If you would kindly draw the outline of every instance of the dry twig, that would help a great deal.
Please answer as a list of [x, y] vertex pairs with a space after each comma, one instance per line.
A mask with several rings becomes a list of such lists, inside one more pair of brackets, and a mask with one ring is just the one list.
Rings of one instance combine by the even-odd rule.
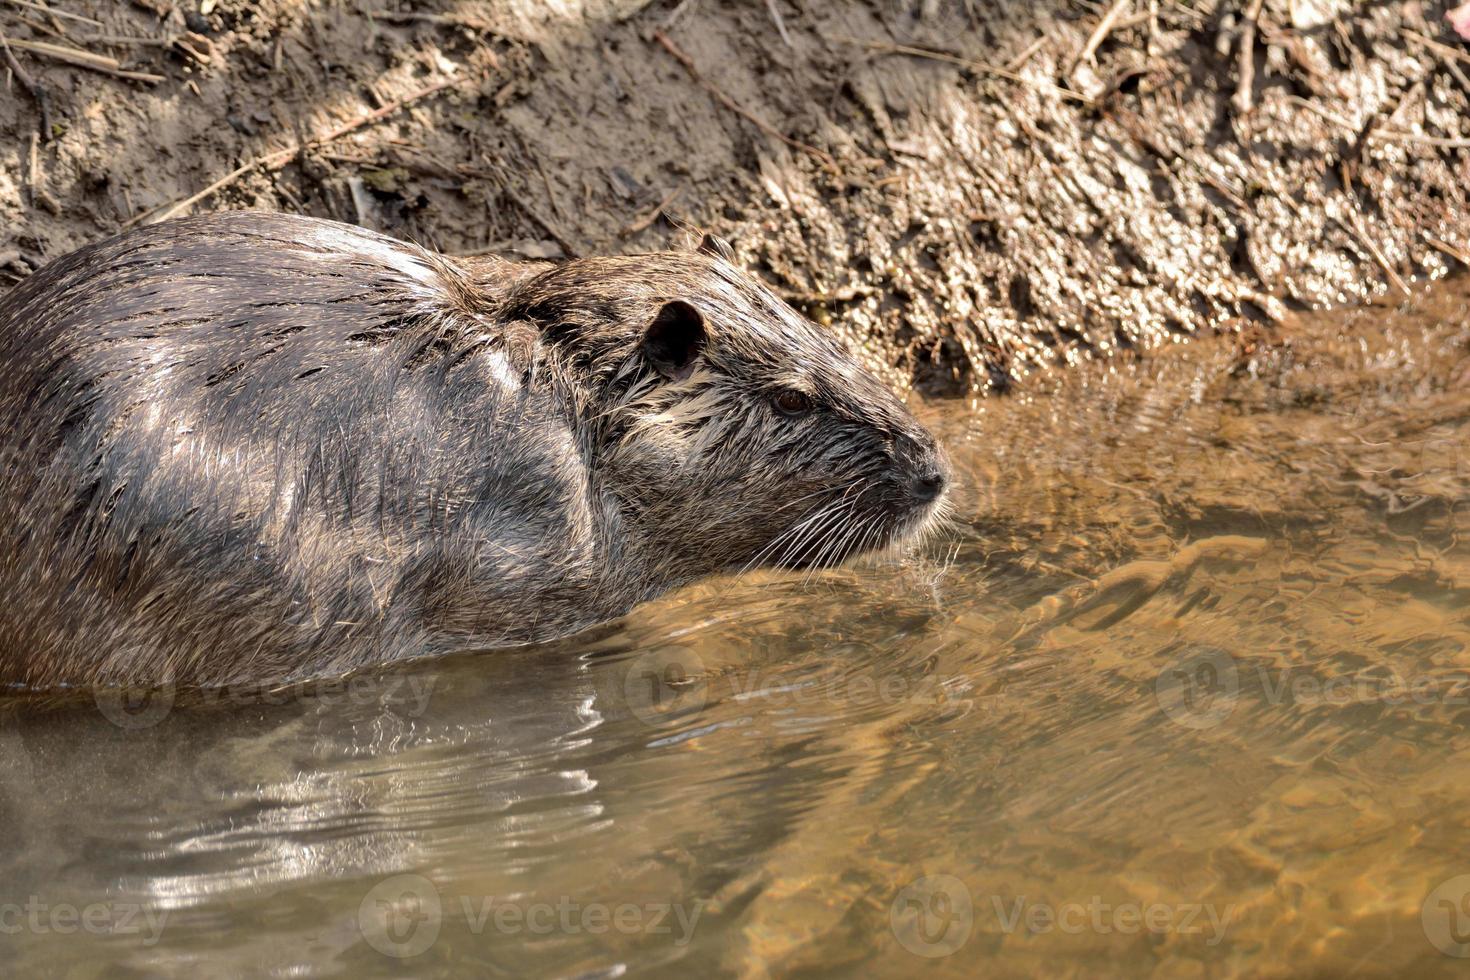
[[558, 245], [567, 257], [574, 258], [579, 254], [577, 249], [555, 223], [546, 217], [514, 188], [504, 174], [497, 171], [484, 171], [461, 167], [460, 173], [466, 176], [485, 178], [494, 181], [504, 195], [523, 212], [539, 225]]
[[1410, 291], [1406, 283], [1388, 261], [1387, 257], [1368, 234], [1356, 212], [1352, 212], [1350, 223], [1335, 215], [1331, 219], [1360, 242], [1385, 273], [1394, 286], [1404, 295], [1410, 295]]
[[1081, 62], [1091, 59], [1098, 48], [1113, 30], [1124, 11], [1131, 6], [1131, 0], [1117, 0], [1103, 17], [1081, 50], [1068, 61], [1064, 74], [1069, 76]]
[[1019, 71], [1042, 46], [1047, 39], [1045, 34], [1032, 42], [1004, 66], [1005, 70], [1013, 73]]
[[59, 215], [63, 212], [60, 204], [51, 196], [46, 187], [45, 175], [40, 166], [39, 138], [36, 131], [31, 132], [28, 159], [28, 177], [32, 204], [41, 206], [53, 215]]
[[1426, 242], [1435, 248], [1463, 265], [1470, 267], [1470, 254], [1463, 249], [1458, 248], [1424, 230], [1422, 236]]
[[780, 12], [777, 6], [777, 0], [766, 0], [766, 6], [780, 36], [787, 47], [794, 47], [793, 43], [787, 30]]
[[[1369, 141], [1394, 141], [1416, 143], [1444, 148], [1470, 148], [1470, 138], [1439, 137], [1399, 130], [1393, 130], [1377, 127], [1361, 131], [1359, 138]], [[1297, 96], [1287, 96], [1288, 100], [1310, 111], [1324, 119], [1351, 130], [1360, 131], [1360, 127], [1351, 120]]]
[[1254, 74], [1255, 65], [1254, 56], [1258, 20], [1265, 0], [1253, 0], [1244, 15], [1244, 22], [1238, 42], [1238, 65], [1236, 90], [1231, 100], [1232, 107], [1238, 115], [1243, 115], [1249, 112], [1253, 104]]
[[32, 79], [15, 58], [10, 46], [3, 32], [0, 32], [0, 49], [7, 65], [16, 78], [36, 102], [41, 115], [42, 138], [46, 141], [50, 142], [52, 126], [50, 115], [49, 96], [46, 90]]
[[10, 46], [71, 64], [117, 77], [150, 83], [165, 81], [165, 76], [142, 72], [123, 70], [116, 59], [81, 49], [44, 42], [13, 39], [8, 42]]
[[652, 37], [674, 57], [691, 77], [728, 109], [750, 122], [762, 131], [784, 143], [815, 158], [834, 175], [840, 175], [840, 169], [833, 158], [823, 150], [787, 136], [740, 104], [706, 79], [698, 69], [691, 58], [661, 31], [655, 31]]
[[834, 41], [861, 46], [880, 53], [905, 55], [938, 61], [1002, 78], [1088, 105], [1094, 105], [1094, 100], [1087, 96], [1047, 83], [1034, 80], [1009, 70], [958, 56], [947, 52], [885, 42], [864, 40], [845, 36], [834, 36]]
[[664, 214], [666, 209], [682, 194], [684, 187], [680, 185], [649, 211], [620, 230], [618, 234], [619, 238], [627, 238], [639, 233], [652, 225]]
[[198, 202], [222, 189], [250, 171], [261, 168], [271, 171], [284, 167], [306, 149], [317, 147], [333, 141], [362, 127], [381, 120], [407, 107], [456, 84], [454, 80], [444, 80], [425, 87], [405, 97], [336, 127], [321, 136], [299, 142], [293, 146], [256, 157], [215, 181], [200, 191], [165, 208], [135, 217], [122, 226], [127, 227], [141, 222], [151, 224], [176, 216]]
[[1470, 53], [1440, 42], [1416, 31], [1405, 29], [1402, 33], [1407, 39], [1415, 41], [1444, 56], [1470, 64]]
[[50, 16], [76, 21], [97, 27], [105, 26], [101, 22], [94, 19], [65, 11], [51, 8], [28, 0], [4, 0], [14, 7], [29, 9], [44, 13]]

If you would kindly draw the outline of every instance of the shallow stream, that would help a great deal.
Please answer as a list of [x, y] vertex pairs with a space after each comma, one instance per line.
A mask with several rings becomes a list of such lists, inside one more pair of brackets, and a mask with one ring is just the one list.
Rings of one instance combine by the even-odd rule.
[[218, 694], [209, 705], [174, 705], [166, 694], [0, 717], [0, 974], [19, 977], [849, 976], [1066, 976], [1453, 975], [1470, 968], [1470, 759], [1470, 282], [1433, 285], [1409, 304], [1302, 317], [1279, 336], [1220, 338], [1032, 379], [1011, 397], [927, 408], [959, 470], [957, 528], [910, 563], [878, 562], [810, 577], [767, 574], [687, 589], [591, 635], [536, 650], [477, 653], [266, 698]]

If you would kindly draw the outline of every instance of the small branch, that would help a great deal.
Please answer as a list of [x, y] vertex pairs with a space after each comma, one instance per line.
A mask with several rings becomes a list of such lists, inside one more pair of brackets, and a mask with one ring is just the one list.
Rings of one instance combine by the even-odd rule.
[[[1438, 137], [1404, 131], [1374, 128], [1361, 134], [1360, 138], [1369, 141], [1407, 142], [1446, 148], [1470, 148], [1470, 138]], [[1295, 96], [1287, 96], [1288, 100], [1329, 121], [1351, 130], [1359, 131], [1360, 127], [1349, 119], [1312, 103], [1308, 100]]]
[[60, 215], [63, 209], [47, 190], [45, 176], [41, 169], [38, 133], [33, 130], [30, 137], [29, 154], [28, 158], [31, 205], [39, 205], [54, 215]]
[[1368, 235], [1357, 214], [1353, 212], [1351, 224], [1334, 214], [1331, 219], [1358, 240], [1382, 269], [1393, 285], [1405, 295], [1411, 295], [1408, 286], [1388, 261], [1386, 256], [1372, 239]]
[[456, 83], [450, 79], [425, 87], [402, 99], [336, 127], [319, 137], [299, 142], [293, 146], [256, 157], [215, 181], [200, 191], [163, 209], [135, 217], [124, 224], [124, 228], [140, 223], [152, 224], [166, 220], [181, 213], [200, 201], [229, 185], [245, 174], [257, 168], [273, 171], [283, 167], [305, 150], [329, 143], [362, 127], [381, 120]]
[[1253, 0], [1244, 15], [1245, 22], [1240, 33], [1238, 45], [1238, 65], [1236, 90], [1231, 100], [1232, 107], [1239, 116], [1249, 112], [1253, 105], [1254, 73], [1254, 54], [1258, 20], [1265, 0]]
[[1003, 67], [1006, 71], [1014, 73], [1019, 71], [1042, 46], [1048, 38], [1044, 35], [1036, 39], [1013, 58]]
[[766, 5], [769, 13], [783, 41], [788, 48], [794, 47], [793, 43], [788, 33], [781, 14], [777, 6], [777, 0], [766, 0]]
[[[308, 141], [307, 148], [315, 147], [338, 139], [364, 126], [378, 122], [418, 102], [443, 90], [459, 84], [456, 80], [450, 79], [436, 82], [418, 90], [399, 100], [389, 103], [374, 111], [355, 118], [330, 130], [325, 134]], [[299, 151], [299, 147], [277, 152], [283, 162], [271, 166], [281, 166]]]
[[173, 39], [119, 35], [98, 34], [77, 37], [76, 39], [86, 43], [113, 46], [170, 47]]
[[503, 177], [498, 182], [502, 192], [526, 214], [534, 220], [561, 248], [564, 254], [569, 258], [577, 257], [579, 252], [566, 235], [561, 232], [557, 225], [546, 217], [515, 190]]
[[676, 45], [659, 29], [651, 36], [674, 57], [691, 77], [728, 109], [750, 122], [763, 132], [784, 143], [813, 157], [832, 173], [840, 176], [841, 171], [832, 157], [820, 149], [787, 136], [743, 106], [705, 79], [691, 58]]
[[1236, 190], [1198, 161], [1160, 143], [1143, 117], [1124, 107], [1115, 107], [1114, 114], [1126, 133], [1137, 143], [1157, 158], [1167, 167], [1177, 162], [1190, 168], [1197, 177], [1216, 191], [1242, 214], [1248, 210], [1240, 192]]
[[1460, 138], [1438, 137], [1401, 131], [1376, 129], [1367, 137], [1371, 140], [1396, 141], [1414, 143], [1444, 148], [1470, 148], [1470, 138]]
[[491, 162], [491, 169], [485, 170], [468, 167], [460, 167], [457, 171], [461, 176], [490, 180], [524, 213], [540, 226], [561, 249], [568, 258], [578, 257], [578, 250], [554, 222], [547, 218], [515, 189], [499, 167]]
[[887, 54], [898, 54], [934, 60], [1002, 78], [1087, 105], [1094, 105], [1094, 100], [1084, 95], [1050, 84], [1033, 80], [1009, 70], [958, 56], [947, 52], [885, 42], [864, 40], [845, 36], [833, 36], [834, 41], [865, 47], [876, 52]]
[[1426, 242], [1435, 248], [1463, 265], [1470, 267], [1470, 254], [1464, 250], [1456, 247], [1425, 231], [1421, 235]]
[[4, 33], [0, 31], [0, 51], [3, 51], [4, 60], [17, 79], [36, 102], [41, 115], [42, 139], [49, 143], [52, 135], [52, 127], [50, 115], [49, 94], [45, 89], [33, 80], [15, 58]]
[[538, 155], [531, 153], [531, 157], [541, 178], [552, 213], [560, 220], [564, 217], [548, 175]]
[[1124, 11], [1131, 7], [1131, 0], [1117, 0], [1105, 14], [1082, 49], [1068, 62], [1064, 74], [1069, 76], [1081, 62], [1092, 59], [1097, 49], [1113, 30]]
[[864, 298], [872, 295], [876, 292], [872, 287], [861, 285], [850, 285], [828, 292], [808, 291], [773, 287], [773, 291], [785, 301], [798, 305], [828, 305], [836, 303], [847, 303], [859, 298]]
[[688, 9], [693, 4], [693, 0], [681, 0], [663, 20], [659, 26], [659, 30], [666, 31], [674, 27]]
[[680, 185], [663, 199], [660, 203], [644, 215], [630, 223], [618, 232], [619, 238], [628, 238], [641, 232], [655, 223], [664, 213], [668, 206], [682, 194], [684, 187]]
[[1470, 54], [1464, 51], [1433, 39], [1421, 33], [1411, 30], [1405, 30], [1401, 33], [1407, 38], [1417, 42], [1444, 56], [1470, 64]]
[[11, 42], [16, 48], [51, 57], [84, 67], [113, 71], [117, 70], [122, 66], [116, 59], [84, 50], [46, 42], [21, 40]]
[[1401, 33], [1407, 39], [1428, 47], [1429, 51], [1440, 54], [1443, 58], [1439, 63], [1448, 71], [1468, 97], [1470, 97], [1470, 80], [1456, 61], [1470, 63], [1470, 55], [1436, 41], [1412, 30], [1406, 30]]
[[52, 8], [27, 0], [4, 0], [9, 4], [16, 7], [28, 9], [44, 13], [51, 16], [76, 21], [100, 28], [104, 25], [99, 21], [83, 16]]
[[38, 41], [10, 40], [9, 45], [21, 50], [28, 51], [81, 67], [117, 77], [150, 83], [166, 81], [165, 76], [148, 73], [123, 70], [116, 59], [80, 49]]

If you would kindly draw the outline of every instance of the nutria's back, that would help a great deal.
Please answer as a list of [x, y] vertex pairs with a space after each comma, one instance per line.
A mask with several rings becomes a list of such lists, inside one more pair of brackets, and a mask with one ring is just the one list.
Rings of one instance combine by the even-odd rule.
[[946, 466], [928, 433], [831, 339], [709, 249], [534, 267], [489, 261], [471, 268], [351, 226], [277, 214], [223, 213], [140, 229], [58, 260], [0, 299], [0, 586], [11, 599], [0, 611], [0, 682], [40, 685], [104, 682], [244, 683], [325, 674], [465, 643], [516, 644], [566, 635], [699, 575], [759, 564], [822, 565], [917, 534], [938, 509]]

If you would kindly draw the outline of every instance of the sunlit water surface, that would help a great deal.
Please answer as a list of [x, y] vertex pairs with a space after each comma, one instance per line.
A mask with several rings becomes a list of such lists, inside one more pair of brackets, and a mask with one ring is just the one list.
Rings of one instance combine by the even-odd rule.
[[879, 563], [820, 575], [713, 581], [651, 605], [593, 635], [542, 649], [469, 654], [263, 702], [225, 694], [206, 706], [110, 701], [0, 718], [0, 973], [14, 977], [765, 976], [1195, 976], [1453, 974], [1469, 970], [1470, 832], [1470, 286], [1436, 286], [1408, 307], [1309, 317], [1286, 328], [1288, 343], [1227, 338], [1031, 381], [1010, 398], [929, 408], [957, 463], [958, 527], [910, 564]]

